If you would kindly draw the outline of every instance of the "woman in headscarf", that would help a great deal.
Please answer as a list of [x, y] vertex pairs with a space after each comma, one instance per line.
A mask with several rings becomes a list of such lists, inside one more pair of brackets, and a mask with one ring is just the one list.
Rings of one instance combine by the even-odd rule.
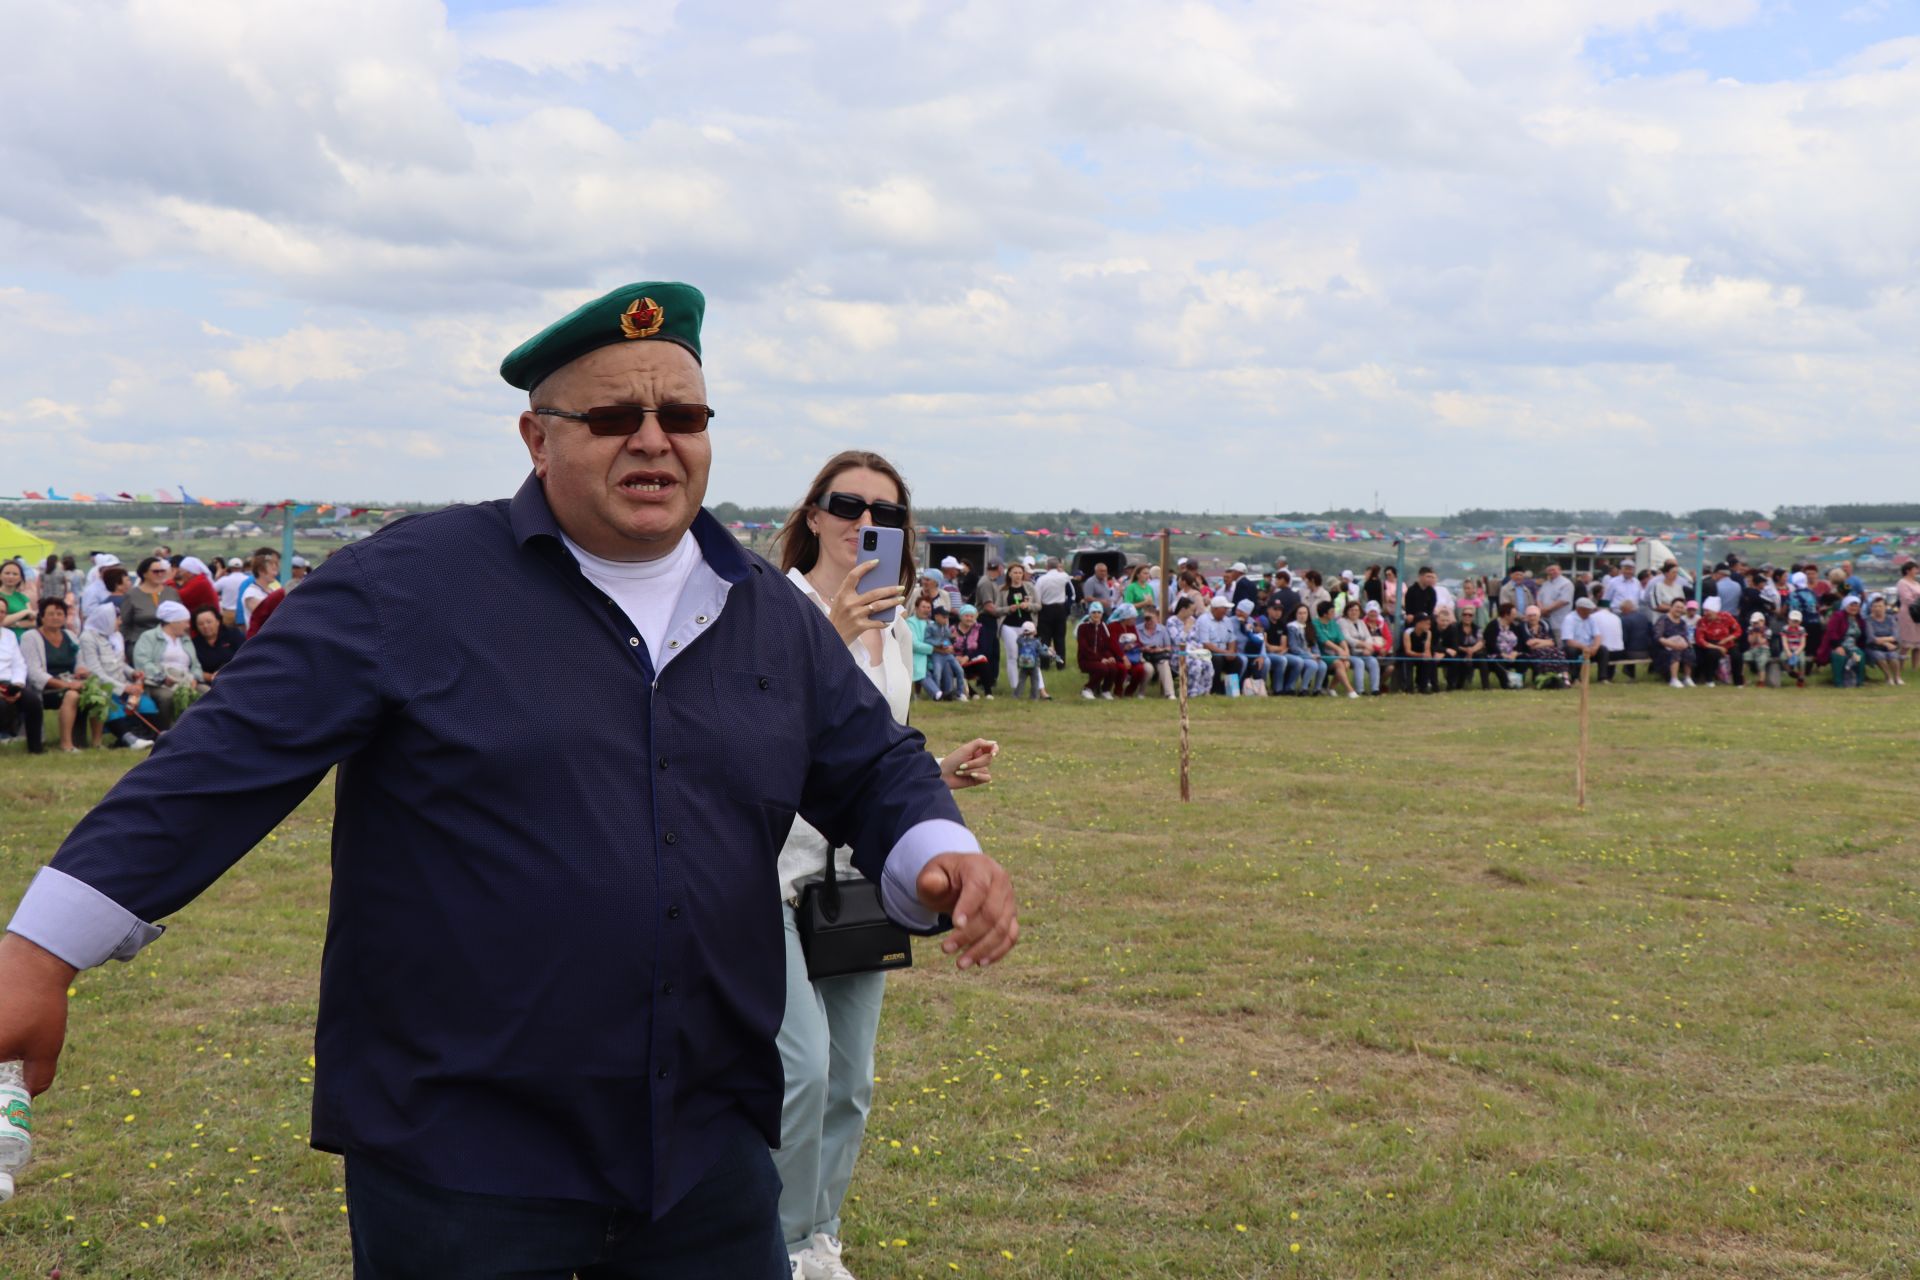
[[1816, 656], [1818, 662], [1830, 665], [1836, 687], [1850, 687], [1864, 683], [1864, 670], [1869, 650], [1867, 633], [1859, 596], [1848, 595], [1827, 621]]
[[105, 719], [90, 726], [90, 745], [98, 746], [102, 740], [135, 749], [153, 746], [152, 740], [136, 733], [133, 713], [139, 711], [145, 695], [144, 674], [127, 666], [123, 637], [119, 633], [119, 609], [114, 603], [100, 603], [87, 615], [80, 639], [79, 663], [95, 678], [105, 682], [111, 695], [112, 707]]
[[194, 644], [189, 637], [191, 614], [177, 599], [161, 602], [156, 612], [157, 624], [142, 636], [134, 647], [133, 664], [145, 675], [146, 685], [158, 708], [157, 722], [162, 729], [170, 728], [181, 703], [181, 690], [187, 690], [188, 702], [208, 687]]
[[1891, 685], [1901, 685], [1905, 683], [1901, 676], [1899, 643], [1896, 623], [1888, 609], [1885, 596], [1878, 591], [1871, 594], [1864, 626], [1866, 640], [1865, 651], [1868, 659], [1880, 667]]

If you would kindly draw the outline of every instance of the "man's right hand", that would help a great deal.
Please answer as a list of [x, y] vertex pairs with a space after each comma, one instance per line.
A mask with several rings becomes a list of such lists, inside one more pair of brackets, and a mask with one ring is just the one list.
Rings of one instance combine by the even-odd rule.
[[51, 1086], [64, 1040], [68, 1009], [68, 990], [78, 971], [61, 959], [17, 934], [0, 934], [0, 1061], [23, 1060], [26, 1086], [31, 1094], [38, 1095]]

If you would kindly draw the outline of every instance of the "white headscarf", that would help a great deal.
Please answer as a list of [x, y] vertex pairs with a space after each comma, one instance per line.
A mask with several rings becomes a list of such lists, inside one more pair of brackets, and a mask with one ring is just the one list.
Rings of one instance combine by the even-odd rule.
[[86, 616], [83, 629], [109, 635], [116, 634], [116, 627], [119, 614], [117, 607], [110, 603], [96, 605]]
[[187, 556], [180, 561], [180, 567], [191, 574], [210, 577], [207, 565], [197, 557]]
[[191, 614], [184, 604], [177, 601], [162, 601], [157, 607], [156, 612], [157, 620], [162, 624], [172, 623], [190, 620]]

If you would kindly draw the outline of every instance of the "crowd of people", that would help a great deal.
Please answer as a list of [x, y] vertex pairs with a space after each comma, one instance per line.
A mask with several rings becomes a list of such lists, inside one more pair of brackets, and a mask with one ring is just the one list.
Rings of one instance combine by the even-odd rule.
[[1183, 558], [1171, 583], [1162, 584], [1158, 566], [1138, 564], [1117, 579], [1105, 562], [1072, 576], [1058, 558], [987, 564], [982, 575], [951, 555], [921, 578], [912, 605], [914, 676], [922, 696], [939, 701], [994, 697], [1002, 687], [1020, 697], [1048, 699], [1047, 672], [1077, 671], [1081, 698], [1176, 697], [1181, 682], [1195, 696], [1371, 696], [1385, 694], [1566, 687], [1586, 664], [1597, 682], [1647, 677], [1672, 687], [1805, 685], [1818, 678], [1845, 689], [1879, 679], [1897, 686], [1920, 667], [1920, 561], [1906, 561], [1891, 591], [1868, 591], [1851, 561], [1823, 570], [1815, 564], [1751, 565], [1735, 552], [1696, 582], [1674, 562], [1637, 570], [1631, 560], [1569, 575], [1558, 563], [1445, 585], [1427, 565], [1403, 586], [1391, 565], [1333, 574], [1293, 570], [1283, 558], [1261, 577], [1235, 562], [1214, 578]]
[[99, 746], [147, 749], [202, 694], [311, 566], [304, 557], [294, 557], [285, 583], [280, 582], [280, 552], [265, 546], [247, 556], [205, 561], [161, 546], [129, 569], [113, 553], [95, 552], [83, 576], [73, 555], [50, 556], [37, 568], [17, 559], [0, 561], [0, 743], [23, 737], [29, 754], [45, 751], [45, 714], [56, 714], [59, 750], [68, 753]]

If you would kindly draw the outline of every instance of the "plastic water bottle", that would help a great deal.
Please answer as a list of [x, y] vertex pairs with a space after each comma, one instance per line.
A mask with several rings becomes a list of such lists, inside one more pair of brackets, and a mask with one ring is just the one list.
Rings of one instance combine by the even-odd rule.
[[24, 1082], [23, 1065], [20, 1061], [0, 1062], [0, 1204], [11, 1199], [14, 1193], [14, 1174], [29, 1161], [31, 1153], [31, 1099]]

